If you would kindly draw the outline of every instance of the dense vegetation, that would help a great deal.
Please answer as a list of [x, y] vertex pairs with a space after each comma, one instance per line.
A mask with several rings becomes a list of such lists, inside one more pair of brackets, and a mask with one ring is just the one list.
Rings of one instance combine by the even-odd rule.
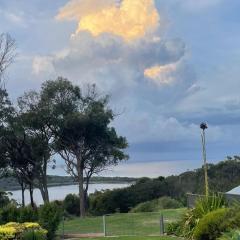
[[55, 233], [62, 218], [63, 214], [63, 210], [62, 205], [56, 202], [51, 202], [53, 203], [48, 203], [38, 208], [36, 206], [34, 209], [30, 206], [23, 207], [19, 207], [15, 204], [9, 204], [5, 206], [6, 207], [0, 209], [0, 223], [1, 225], [6, 224], [10, 222], [16, 222], [20, 223], [29, 222], [39, 222], [39, 223], [42, 227], [48, 231], [47, 236], [48, 239], [51, 240], [54, 238]]
[[[94, 193], [90, 195], [90, 212], [95, 215], [99, 215], [104, 214], [118, 212], [128, 212], [138, 204], [144, 202], [159, 198], [159, 197], [168, 196], [178, 200], [185, 204], [186, 204], [186, 193], [196, 193], [200, 194], [204, 193], [204, 182], [203, 169], [202, 168], [192, 171], [187, 171], [177, 176], [161, 177], [155, 179], [145, 178], [141, 178], [133, 185], [123, 189], [108, 190]], [[209, 164], [208, 168], [210, 188], [211, 192], [226, 192], [239, 185], [240, 185], [240, 158], [236, 156], [215, 164]]]
[[217, 195], [212, 195], [208, 197], [206, 196], [199, 199], [198, 200], [195, 207], [187, 211], [180, 221], [174, 223], [170, 223], [167, 230], [168, 234], [174, 234], [185, 238], [191, 240], [204, 240], [227, 239], [239, 239], [240, 236], [238, 231], [235, 231], [240, 228], [240, 213], [239, 215], [240, 206], [238, 202], [233, 205], [228, 203], [221, 194]]

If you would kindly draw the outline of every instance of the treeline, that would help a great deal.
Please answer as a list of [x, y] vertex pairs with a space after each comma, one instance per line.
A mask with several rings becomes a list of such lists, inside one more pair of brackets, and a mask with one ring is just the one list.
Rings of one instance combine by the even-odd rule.
[[[128, 212], [138, 204], [144, 202], [164, 196], [168, 196], [178, 200], [186, 205], [186, 193], [204, 194], [204, 177], [203, 168], [200, 168], [193, 171], [187, 171], [177, 176], [161, 177], [153, 179], [147, 178], [141, 178], [136, 183], [129, 187], [122, 189], [109, 190], [98, 192], [91, 194], [89, 199], [90, 205], [89, 210], [92, 214], [97, 215], [107, 214], [117, 212]], [[239, 185], [240, 185], [240, 158], [236, 156], [232, 158], [228, 157], [228, 159], [217, 164], [208, 164], [209, 183], [211, 192], [226, 192]]]
[[[60, 186], [67, 185], [73, 185], [78, 183], [70, 176], [58, 176], [50, 175], [48, 176], [47, 177], [47, 181], [48, 187]], [[123, 177], [103, 177], [93, 176], [90, 181], [90, 183], [132, 183], [137, 181], [137, 178]], [[5, 191], [7, 191], [20, 190], [21, 188], [17, 179], [13, 176], [5, 177], [7, 176], [0, 178], [0, 190]]]

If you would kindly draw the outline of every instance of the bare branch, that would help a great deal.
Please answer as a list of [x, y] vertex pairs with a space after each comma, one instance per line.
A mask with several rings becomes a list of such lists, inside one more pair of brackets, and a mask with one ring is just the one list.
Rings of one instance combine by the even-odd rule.
[[16, 55], [15, 50], [16, 49], [15, 44], [15, 40], [8, 34], [2, 33], [4, 34], [0, 34], [0, 83], [2, 83], [4, 74], [6, 70], [12, 62], [13, 62]]

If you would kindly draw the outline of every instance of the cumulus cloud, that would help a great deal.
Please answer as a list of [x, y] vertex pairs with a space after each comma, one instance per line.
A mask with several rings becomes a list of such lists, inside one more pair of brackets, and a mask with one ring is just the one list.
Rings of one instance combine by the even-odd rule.
[[61, 8], [59, 13], [56, 18], [59, 20], [73, 20], [73, 19], [78, 21], [78, 26], [76, 33], [86, 30], [90, 32], [95, 36], [97, 36], [105, 32], [111, 33], [121, 37], [125, 40], [130, 41], [139, 38], [143, 37], [147, 32], [152, 31], [156, 29], [159, 23], [159, 15], [153, 0], [123, 0], [118, 8], [114, 1], [106, 0], [85, 0], [81, 1], [71, 0], [65, 7]]
[[176, 73], [177, 67], [177, 63], [171, 63], [173, 64], [169, 64], [161, 66], [156, 66], [145, 69], [144, 72], [145, 77], [147, 77], [152, 80], [157, 84], [159, 85], [172, 84], [174, 81], [176, 76], [174, 76], [175, 71]]
[[[100, 91], [111, 95], [118, 112], [124, 111], [124, 118], [114, 123], [123, 135], [127, 135], [131, 142], [154, 140], [161, 140], [165, 141], [178, 140], [187, 134], [191, 139], [197, 136], [192, 131], [196, 126], [179, 122], [176, 117], [163, 117], [165, 109], [174, 111], [173, 107], [189, 90], [194, 83], [195, 79], [189, 68], [185, 64], [186, 46], [180, 38], [168, 39], [163, 37], [158, 31], [161, 26], [159, 22], [160, 17], [153, 0], [123, 0], [119, 6], [115, 5], [114, 1], [106, 0], [71, 0], [65, 6], [61, 8], [56, 18], [60, 20], [74, 20], [79, 22], [75, 34], [69, 38], [69, 45], [58, 53], [43, 57], [36, 56], [32, 65], [34, 74], [39, 75], [45, 73], [50, 75], [56, 73], [70, 79], [80, 85], [95, 83]], [[98, 29], [95, 35], [93, 27], [82, 27], [85, 20], [92, 23]], [[110, 25], [102, 24], [101, 20], [105, 21]], [[94, 20], [97, 15], [99, 24]], [[144, 126], [146, 131], [141, 131]]]

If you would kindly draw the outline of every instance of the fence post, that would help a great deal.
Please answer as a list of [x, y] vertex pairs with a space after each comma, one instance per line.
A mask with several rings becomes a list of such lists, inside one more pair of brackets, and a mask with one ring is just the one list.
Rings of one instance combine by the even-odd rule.
[[164, 221], [163, 214], [161, 214], [160, 219], [160, 235], [164, 235]]
[[65, 228], [64, 230], [65, 227], [64, 224], [65, 218], [64, 213], [63, 211], [62, 224], [62, 239], [64, 239], [65, 232]]
[[104, 237], [108, 236], [107, 235], [106, 228], [106, 215], [103, 215], [103, 227]]

